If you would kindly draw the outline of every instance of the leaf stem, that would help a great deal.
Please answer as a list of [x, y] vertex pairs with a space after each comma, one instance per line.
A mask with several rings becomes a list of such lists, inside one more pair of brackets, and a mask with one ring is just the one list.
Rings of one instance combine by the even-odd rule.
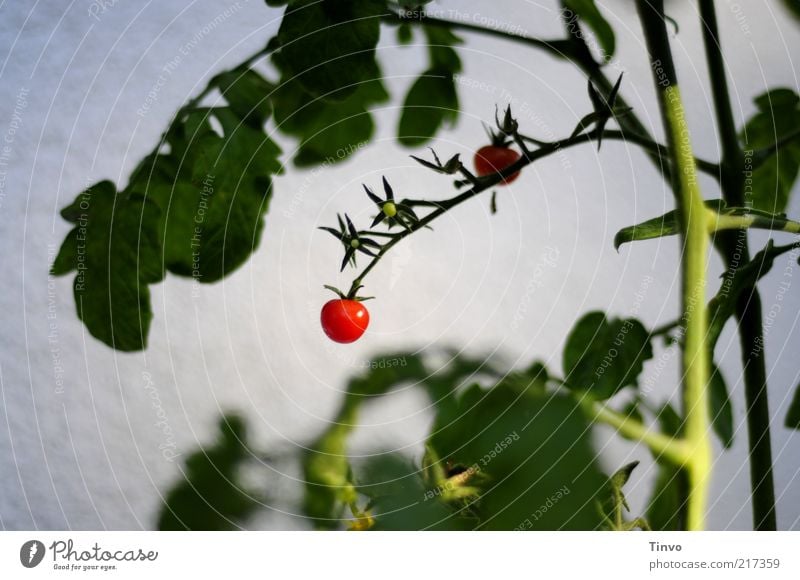
[[683, 289], [682, 304], [685, 333], [683, 347], [683, 397], [685, 420], [685, 441], [689, 448], [686, 465], [689, 481], [687, 524], [688, 530], [700, 530], [704, 528], [711, 469], [711, 452], [708, 396], [707, 391], [710, 367], [709, 353], [705, 340], [708, 329], [708, 311], [705, 300], [708, 247], [707, 213], [697, 180], [696, 168], [681, 96], [679, 90], [665, 23], [663, 0], [637, 0], [637, 5], [651, 59], [651, 67], [674, 168], [673, 180], [678, 199], [678, 209], [684, 241], [682, 264]]
[[512, 32], [498, 28], [488, 28], [463, 21], [448, 20], [430, 16], [420, 11], [415, 13], [413, 17], [404, 17], [398, 12], [392, 11], [382, 17], [383, 21], [392, 24], [408, 23], [412, 24], [416, 23], [428, 26], [440, 27], [476, 33], [497, 38], [519, 42], [545, 51], [556, 57], [565, 58], [571, 55], [571, 42], [566, 39], [542, 39]]
[[672, 437], [650, 429], [639, 421], [618, 412], [601, 403], [584, 396], [579, 402], [594, 420], [607, 424], [615, 428], [623, 435], [642, 442], [655, 454], [663, 456], [678, 466], [686, 464], [690, 459], [690, 449], [686, 441]]

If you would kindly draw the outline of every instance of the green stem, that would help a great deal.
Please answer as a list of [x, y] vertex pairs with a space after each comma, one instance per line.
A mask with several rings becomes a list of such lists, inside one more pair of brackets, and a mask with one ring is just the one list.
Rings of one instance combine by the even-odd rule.
[[[606, 129], [603, 134], [603, 140], [614, 140], [637, 145], [647, 152], [656, 156], [661, 167], [666, 167], [670, 160], [666, 146], [648, 137], [635, 133], [631, 130], [625, 131]], [[695, 158], [697, 168], [712, 177], [719, 179], [720, 173], [720, 168], [719, 164], [700, 158]], [[533, 138], [520, 135], [523, 140], [536, 143], [540, 143], [540, 141]], [[621, 118], [616, 118], [617, 122], [622, 125]]]
[[707, 213], [697, 180], [696, 168], [683, 106], [668, 39], [663, 9], [663, 0], [637, 0], [637, 5], [651, 59], [651, 65], [674, 168], [674, 187], [678, 195], [678, 207], [684, 241], [682, 266], [683, 282], [682, 303], [685, 332], [683, 348], [683, 397], [685, 420], [685, 439], [689, 454], [686, 465], [689, 481], [687, 513], [687, 529], [692, 530], [704, 529], [711, 469], [711, 453], [709, 413], [707, 390], [710, 367], [709, 353], [705, 340], [708, 329], [708, 311], [705, 301], [707, 262], [709, 243]]
[[[755, 286], [750, 294], [741, 296], [736, 305], [744, 372], [745, 400], [747, 411], [748, 435], [754, 530], [775, 530], [777, 526], [771, 452], [770, 417], [767, 393], [766, 363], [763, 348], [762, 312], [760, 296]], [[739, 143], [731, 104], [713, 0], [699, 0], [703, 35], [722, 153], [722, 196], [730, 205], [744, 206], [744, 159]], [[727, 260], [729, 270], [736, 269], [739, 263], [747, 263], [750, 259], [747, 235], [743, 232], [738, 235], [721, 235], [720, 245]]]
[[383, 21], [392, 24], [409, 23], [458, 30], [481, 34], [486, 36], [513, 41], [544, 50], [557, 57], [565, 58], [571, 55], [571, 43], [566, 39], [541, 39], [504, 30], [500, 28], [487, 28], [467, 22], [441, 19], [429, 16], [421, 12], [412, 17], [405, 18], [398, 13], [393, 12], [382, 16]]
[[649, 429], [639, 421], [611, 409], [596, 401], [585, 398], [580, 401], [587, 413], [595, 420], [612, 426], [625, 436], [643, 442], [655, 454], [666, 458], [677, 465], [685, 465], [689, 460], [689, 448], [686, 442]]
[[[476, 178], [476, 183], [471, 188], [456, 196], [439, 202], [423, 202], [434, 209], [409, 228], [394, 235], [388, 242], [383, 245], [376, 255], [353, 281], [348, 295], [353, 294], [358, 287], [362, 285], [364, 279], [390, 249], [406, 237], [423, 228], [442, 215], [456, 206], [495, 186], [507, 177], [536, 161], [570, 147], [595, 140], [598, 136], [597, 130], [554, 142], [545, 144], [538, 149], [522, 156], [518, 161], [499, 172], [489, 176]], [[413, 205], [424, 205], [421, 200], [410, 200]]]

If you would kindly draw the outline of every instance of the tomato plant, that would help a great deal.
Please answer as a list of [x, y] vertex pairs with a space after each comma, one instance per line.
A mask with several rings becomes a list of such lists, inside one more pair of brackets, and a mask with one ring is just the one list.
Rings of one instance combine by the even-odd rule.
[[[414, 171], [432, 171], [443, 181], [442, 189], [423, 196], [380, 175], [381, 196], [375, 190], [382, 167], [366, 173], [361, 207], [335, 214], [335, 226], [319, 226], [336, 239], [314, 247], [331, 256], [330, 272], [353, 272], [350, 288], [323, 305], [319, 321], [330, 340], [349, 344], [363, 336], [370, 319], [359, 292], [393, 248], [455, 208], [513, 182], [533, 163], [586, 145], [600, 147], [609, 141], [637, 149], [667, 183], [673, 209], [618, 231], [613, 245], [634, 243], [634, 255], [650, 260], [644, 240], [680, 235], [680, 261], [675, 268], [682, 280], [681, 303], [673, 321], [658, 328], [600, 311], [585, 313], [564, 331], [560, 370], [534, 359], [511, 371], [455, 354], [437, 368], [419, 353], [396, 353], [392, 363], [351, 379], [332, 427], [312, 439], [301, 456], [305, 478], [303, 511], [318, 528], [349, 526], [355, 529], [705, 529], [716, 437], [723, 453], [733, 444], [735, 411], [715, 348], [726, 322], [734, 320], [742, 348], [741, 381], [743, 390], [754, 530], [777, 528], [766, 362], [759, 281], [780, 257], [799, 249], [800, 224], [785, 214], [800, 165], [800, 98], [795, 87], [773, 88], [755, 97], [756, 113], [742, 125], [734, 113], [713, 0], [697, 0], [720, 152], [713, 160], [696, 154], [672, 49], [674, 34], [662, 0], [636, 0], [649, 87], [633, 86], [634, 95], [655, 90], [663, 139], [653, 133], [655, 112], [625, 100], [622, 74], [612, 74], [608, 64], [615, 56], [616, 32], [593, 0], [563, 0], [557, 19], [565, 34], [557, 38], [542, 38], [482, 26], [389, 0], [348, 2], [268, 0], [271, 7], [286, 7], [277, 34], [239, 65], [212, 77], [204, 90], [179, 109], [160, 141], [135, 169], [125, 187], [104, 180], [83, 192], [61, 214], [73, 224], [52, 267], [54, 274], [76, 273], [74, 293], [79, 315], [91, 334], [117, 350], [144, 350], [152, 317], [149, 287], [171, 274], [208, 284], [223, 279], [247, 262], [261, 238], [276, 176], [289, 164], [276, 136], [296, 142], [291, 159], [296, 168], [321, 168], [351, 157], [374, 137], [373, 113], [393, 98], [382, 75], [377, 46], [383, 34], [396, 34], [398, 52], [411, 43], [424, 52], [425, 64], [404, 92], [396, 135], [398, 144], [414, 149], [427, 144], [459, 120], [462, 43], [486, 36], [516, 43], [521, 51], [544, 52], [586, 76], [582, 107], [560, 137], [536, 135], [540, 127], [514, 103], [497, 103], [490, 143], [475, 150], [470, 167], [462, 161], [463, 150], [444, 139], [424, 154], [416, 150]], [[427, 393], [435, 416], [424, 446], [413, 459], [389, 456], [364, 467], [348, 455], [348, 444], [363, 400], [408, 383]], [[590, 431], [597, 424], [612, 426], [621, 437], [642, 443], [658, 471], [649, 503], [630, 515], [623, 489], [638, 463], [632, 462], [604, 473], [592, 446]], [[663, 342], [680, 346], [676, 401], [653, 401], [639, 387], [641, 372]], [[218, 446], [230, 473], [246, 458], [238, 422]], [[712, 247], [727, 267], [719, 288], [708, 271]], [[786, 427], [800, 430], [800, 389], [785, 418]], [[752, 253], [748, 230], [768, 230], [771, 240]], [[210, 490], [218, 480], [203, 462], [194, 470]], [[230, 508], [232, 519], [243, 518], [257, 502], [242, 501]], [[190, 226], [200, 207], [204, 211], [201, 232]], [[82, 279], [87, 264], [96, 275]], [[392, 304], [415, 299], [400, 295]]]

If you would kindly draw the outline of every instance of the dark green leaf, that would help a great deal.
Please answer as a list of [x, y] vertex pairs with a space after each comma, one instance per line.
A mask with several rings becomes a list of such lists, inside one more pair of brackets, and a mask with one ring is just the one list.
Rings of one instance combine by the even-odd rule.
[[796, 0], [782, 0], [782, 2], [785, 7], [798, 22], [800, 22], [800, 1]]
[[422, 74], [415, 82], [406, 97], [398, 129], [398, 138], [400, 143], [408, 147], [414, 147], [422, 145], [429, 141], [445, 124], [454, 124], [458, 117], [459, 109], [458, 97], [453, 76], [446, 72], [430, 69]]
[[713, 429], [726, 449], [731, 447], [734, 435], [733, 422], [733, 413], [731, 403], [724, 378], [719, 368], [715, 365], [712, 365], [712, 372], [709, 383], [710, 405], [709, 411]]
[[775, 246], [771, 239], [764, 248], [756, 254], [749, 262], [741, 265], [732, 272], [728, 271], [722, 275], [723, 280], [719, 292], [709, 301], [709, 328], [707, 342], [712, 351], [728, 319], [734, 314], [737, 301], [745, 292], [752, 292], [760, 278], [766, 275], [771, 269], [777, 257], [797, 247], [795, 244]]
[[347, 394], [331, 428], [327, 431], [310, 446], [304, 461], [306, 488], [304, 511], [307, 515], [314, 519], [316, 526], [324, 528], [336, 527], [341, 520], [342, 505], [352, 485], [350, 462], [347, 453], [347, 441], [358, 420], [358, 413], [362, 404], [376, 397], [382, 396], [393, 388], [402, 384], [416, 385], [426, 390], [434, 404], [439, 408], [451, 408], [455, 402], [454, 392], [466, 378], [474, 378], [478, 373], [491, 375], [495, 372], [482, 360], [450, 355], [447, 362], [434, 370], [428, 369], [421, 356], [411, 353], [397, 353], [374, 358], [371, 362], [369, 371], [351, 379], [347, 387]]
[[796, 388], [793, 398], [788, 410], [785, 421], [785, 426], [790, 429], [800, 430], [800, 384]]
[[[763, 159], [754, 158], [756, 166], [752, 173], [751, 181], [746, 184], [751, 194], [748, 199], [752, 203], [754, 208], [774, 213], [780, 213], [786, 209], [791, 191], [800, 167], [800, 136], [787, 142]], [[747, 122], [741, 136], [742, 143], [746, 150], [757, 150], [772, 147], [783, 138], [797, 133], [800, 128], [800, 97], [790, 88], [778, 88], [765, 93], [754, 99], [759, 111]]]
[[380, 16], [386, 12], [385, 2], [380, 0], [352, 0], [348, 2], [333, 0], [294, 0], [289, 6], [283, 18], [278, 34], [278, 40], [281, 46], [281, 56], [288, 78], [296, 78], [311, 95], [331, 100], [343, 100], [357, 90], [360, 83], [378, 78], [375, 50], [379, 37]]
[[398, 138], [401, 144], [410, 147], [418, 146], [427, 142], [446, 124], [455, 124], [459, 114], [459, 103], [454, 77], [461, 69], [461, 61], [453, 47], [462, 41], [448, 29], [441, 27], [425, 26], [424, 30], [427, 38], [429, 54], [429, 67], [413, 84], [406, 97], [398, 129]]
[[[171, 152], [150, 158], [135, 172], [128, 187], [129, 191], [139, 192], [158, 203], [162, 210], [162, 221], [158, 228], [163, 237], [164, 257], [167, 268], [173, 273], [192, 277], [201, 282], [213, 282], [232, 272], [246, 261], [259, 242], [271, 192], [271, 175], [280, 172], [279, 149], [263, 132], [241, 122], [240, 118], [228, 108], [192, 111], [168, 136]], [[219, 136], [208, 120], [214, 116], [222, 126], [224, 134]]]
[[595, 34], [601, 48], [602, 56], [605, 61], [610, 60], [615, 51], [615, 37], [613, 29], [598, 9], [594, 0], [563, 0], [564, 6], [570, 9], [574, 13], [566, 15], [570, 34], [578, 34], [579, 30], [574, 30], [573, 28], [578, 20], [586, 23], [592, 30]]
[[406, 459], [396, 454], [378, 455], [368, 461], [361, 467], [354, 467], [358, 484], [358, 491], [371, 499], [371, 513], [375, 519], [374, 530], [454, 530], [465, 529], [465, 523], [459, 518], [455, 518], [447, 507], [440, 502], [433, 500], [426, 500], [426, 490], [420, 477], [419, 471]]
[[[276, 123], [279, 130], [298, 139], [299, 147], [294, 159], [295, 165], [303, 167], [325, 163], [335, 163], [346, 159], [360, 148], [373, 136], [374, 124], [369, 107], [387, 100], [389, 96], [379, 78], [364, 81], [347, 97], [340, 102], [332, 103], [316, 97], [309, 93], [294, 79], [284, 74], [284, 80], [273, 96]], [[280, 66], [280, 58], [276, 56], [275, 61]]]
[[260, 129], [271, 113], [272, 108], [270, 101], [271, 93], [274, 89], [273, 85], [254, 70], [237, 68], [218, 75], [215, 80], [218, 87], [233, 112], [239, 117], [255, 128]]
[[161, 213], [155, 204], [139, 195], [117, 194], [115, 185], [108, 181], [102, 181], [80, 194], [73, 203], [62, 211], [64, 218], [77, 225], [66, 238], [52, 268], [53, 274], [64, 274], [77, 269], [74, 285], [74, 294], [78, 315], [92, 335], [117, 350], [132, 351], [145, 349], [152, 315], [148, 285], [160, 281], [163, 276], [161, 249], [157, 227]]
[[182, 530], [209, 531], [238, 529], [243, 520], [257, 510], [261, 502], [258, 494], [249, 490], [241, 481], [239, 471], [250, 455], [246, 443], [245, 424], [241, 418], [232, 415], [222, 416], [219, 425], [220, 436], [215, 445], [195, 452], [187, 458], [183, 481], [179, 482], [167, 495], [159, 517], [158, 528], [162, 530]]
[[410, 24], [406, 22], [402, 22], [398, 27], [396, 33], [398, 42], [404, 45], [409, 44], [413, 39], [413, 30]]
[[[463, 500], [451, 499], [448, 505], [476, 529], [495, 530], [525, 529], [544, 530], [564, 529], [573, 530], [596, 529], [603, 522], [595, 503], [598, 492], [604, 488], [606, 480], [597, 467], [589, 436], [590, 431], [584, 415], [570, 397], [530, 389], [521, 392], [506, 382], [486, 390], [475, 385], [460, 395], [456, 407], [442, 409], [436, 418], [429, 444], [441, 461], [453, 466], [462, 466], [460, 484], [477, 488], [477, 495]], [[441, 498], [443, 490], [456, 497], [452, 486], [443, 482], [429, 491], [434, 498]]]
[[[774, 231], [784, 231], [792, 233], [800, 233], [800, 223], [787, 219], [784, 214], [775, 214], [754, 208], [728, 207], [721, 199], [705, 200], [706, 208], [718, 212], [717, 226], [724, 229], [726, 218], [735, 217], [744, 217], [748, 218], [747, 228], [760, 229], [768, 229]], [[680, 234], [680, 223], [677, 210], [673, 210], [661, 216], [646, 221], [639, 224], [621, 229], [615, 236], [614, 241], [615, 248], [618, 249], [624, 243]]]
[[598, 400], [608, 399], [625, 386], [635, 386], [643, 367], [644, 361], [652, 358], [652, 350], [649, 333], [637, 319], [607, 319], [603, 312], [590, 312], [575, 324], [567, 340], [563, 354], [563, 365], [566, 382], [571, 389], [589, 393]]

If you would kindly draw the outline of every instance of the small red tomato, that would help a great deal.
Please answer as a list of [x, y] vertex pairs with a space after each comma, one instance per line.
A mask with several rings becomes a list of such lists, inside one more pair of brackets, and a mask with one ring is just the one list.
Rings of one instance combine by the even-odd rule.
[[332, 340], [339, 343], [350, 343], [355, 341], [363, 335], [369, 323], [369, 314], [362, 302], [348, 299], [333, 299], [326, 303], [321, 310], [321, 325], [326, 335]]
[[[494, 174], [506, 168], [516, 162], [521, 156], [518, 152], [507, 147], [492, 145], [487, 145], [480, 148], [475, 154], [474, 161], [476, 171], [479, 176], [484, 176]], [[512, 182], [519, 176], [519, 171], [505, 178], [502, 183], [508, 184]]]

